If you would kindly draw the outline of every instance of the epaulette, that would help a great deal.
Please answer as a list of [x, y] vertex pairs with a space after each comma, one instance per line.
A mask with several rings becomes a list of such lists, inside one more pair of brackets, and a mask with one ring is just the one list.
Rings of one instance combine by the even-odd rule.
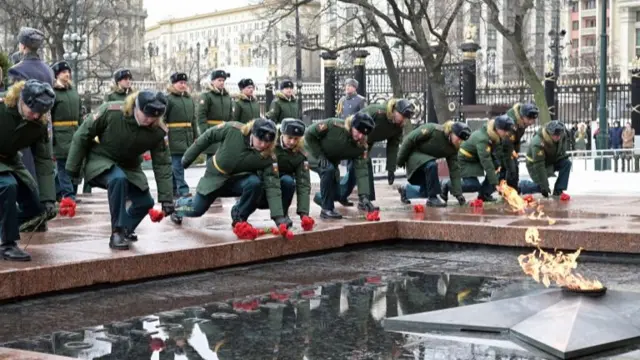
[[443, 126], [440, 124], [435, 124], [434, 126], [435, 130], [444, 131], [444, 126]]
[[235, 128], [239, 130], [241, 130], [243, 128], [244, 124], [239, 122], [234, 121], [230, 121], [228, 122], [224, 122], [220, 124], [222, 125], [229, 124]]
[[275, 152], [271, 154], [271, 157], [273, 161], [277, 161], [277, 155], [275, 153]]
[[124, 109], [123, 108], [123, 104], [118, 103], [108, 104], [107, 110], [115, 111]]
[[345, 124], [344, 121], [333, 120], [332, 123], [333, 125], [341, 128], [345, 128]]
[[317, 126], [318, 131], [323, 132], [327, 130], [328, 128], [327, 122], [323, 122], [325, 121], [318, 123]]
[[380, 109], [381, 110], [377, 110], [376, 113], [376, 114], [381, 115], [386, 115], [386, 110]]
[[424, 136], [430, 134], [431, 130], [431, 129], [426, 127], [422, 129], [421, 130], [421, 134]]

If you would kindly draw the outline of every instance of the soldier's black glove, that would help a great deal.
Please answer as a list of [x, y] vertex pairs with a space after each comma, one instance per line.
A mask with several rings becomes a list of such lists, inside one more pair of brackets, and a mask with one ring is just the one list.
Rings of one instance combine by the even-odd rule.
[[462, 195], [457, 195], [456, 198], [460, 206], [462, 206], [466, 204], [466, 200], [464, 196]]
[[395, 173], [392, 171], [388, 171], [388, 175], [387, 177], [389, 186], [390, 184], [391, 186], [394, 182], [395, 178]]
[[173, 203], [171, 202], [163, 202], [162, 205], [162, 209], [163, 213], [167, 216], [171, 215], [175, 211], [175, 207]]
[[543, 197], [548, 198], [550, 194], [549, 195], [549, 190], [547, 189], [543, 189], [542, 191], [541, 189], [541, 193]]
[[187, 164], [184, 158], [184, 156], [181, 160], [181, 164], [184, 169], [187, 169], [189, 166], [189, 164]]
[[74, 179], [78, 179], [80, 178], [80, 174], [75, 172], [73, 172], [66, 170], [68, 171], [66, 171], [70, 178]]
[[287, 228], [288, 229], [292, 227], [293, 225], [293, 224], [292, 220], [288, 217], [282, 216], [278, 216], [273, 219], [276, 224], [278, 227], [282, 224], [285, 224]]
[[363, 209], [368, 212], [371, 212], [375, 210], [375, 206], [372, 204], [367, 195], [359, 195], [359, 203], [358, 208]]
[[328, 167], [329, 165], [329, 161], [327, 158], [323, 157], [319, 157], [318, 160], [318, 165], [319, 169], [324, 169]]
[[57, 215], [57, 211], [58, 211], [55, 203], [54, 202], [46, 201], [48, 202], [43, 202], [44, 211], [47, 219], [51, 219], [55, 217]]

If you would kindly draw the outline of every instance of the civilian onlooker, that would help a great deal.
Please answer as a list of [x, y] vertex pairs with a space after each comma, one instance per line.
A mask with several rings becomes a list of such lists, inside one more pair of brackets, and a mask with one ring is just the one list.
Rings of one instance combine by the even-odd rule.
[[587, 148], [588, 135], [586, 131], [586, 125], [582, 122], [578, 124], [577, 129], [574, 134], [575, 144], [575, 150], [580, 152], [576, 153], [579, 155], [583, 155], [583, 150], [584, 152]]
[[622, 130], [624, 130], [620, 127], [620, 123], [619, 121], [615, 121], [613, 125], [609, 130], [609, 140], [610, 148], [613, 149], [620, 149], [622, 146]]

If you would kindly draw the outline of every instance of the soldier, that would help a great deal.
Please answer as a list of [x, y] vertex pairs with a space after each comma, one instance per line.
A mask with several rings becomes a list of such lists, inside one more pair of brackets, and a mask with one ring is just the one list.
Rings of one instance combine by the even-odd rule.
[[320, 175], [320, 191], [314, 195], [314, 202], [322, 207], [321, 217], [325, 219], [341, 219], [342, 215], [335, 211], [333, 202], [339, 198], [339, 187], [338, 178], [339, 174], [338, 165], [341, 160], [352, 160], [359, 196], [358, 209], [369, 212], [376, 209], [369, 199], [370, 192], [367, 165], [368, 151], [367, 136], [374, 131], [375, 124], [373, 118], [366, 113], [360, 112], [344, 120], [336, 118], [331, 118], [315, 123], [309, 127], [305, 134], [305, 149], [308, 155], [310, 167]]
[[173, 174], [173, 191], [174, 197], [189, 196], [189, 187], [185, 180], [185, 176], [181, 161], [183, 156], [186, 151], [193, 143], [198, 134], [195, 108], [195, 104], [189, 92], [187, 83], [188, 79], [186, 73], [176, 72], [170, 76], [171, 85], [167, 88], [168, 94], [167, 99], [168, 101], [165, 116], [165, 120], [169, 131], [169, 147], [171, 155]]
[[105, 95], [104, 102], [119, 101], [124, 101], [134, 91], [131, 87], [132, 75], [130, 69], [119, 69], [114, 72], [113, 77], [115, 83], [112, 87], [111, 92]]
[[562, 122], [556, 120], [550, 122], [545, 126], [540, 128], [533, 138], [527, 152], [527, 162], [526, 164], [531, 180], [524, 180], [520, 181], [519, 187], [522, 194], [540, 193], [545, 197], [549, 197], [550, 193], [550, 189], [548, 178], [558, 171], [558, 176], [554, 184], [553, 196], [561, 196], [563, 191], [567, 191], [570, 172], [572, 164], [568, 157], [567, 151], [566, 130]]
[[521, 140], [525, 132], [526, 128], [534, 124], [538, 117], [539, 111], [535, 104], [529, 103], [522, 104], [517, 102], [506, 114], [515, 122], [514, 130], [510, 136], [504, 141], [502, 147], [504, 162], [501, 167], [500, 178], [506, 180], [508, 185], [517, 189], [519, 180], [519, 166], [518, 157], [521, 147]]
[[[0, 210], [0, 253], [3, 259], [15, 261], [30, 261], [32, 257], [17, 246], [20, 236], [20, 227], [27, 225], [33, 228], [56, 216], [54, 170], [45, 114], [49, 112], [55, 101], [55, 93], [49, 84], [34, 79], [15, 83], [0, 101], [0, 139]], [[18, 151], [25, 147], [33, 147], [35, 156], [38, 160], [36, 169], [37, 183], [25, 167]]]
[[36, 29], [26, 27], [21, 28], [18, 36], [19, 46], [19, 52], [21, 56], [20, 61], [13, 66], [8, 71], [9, 83], [24, 80], [35, 79], [53, 86], [54, 82], [54, 75], [52, 70], [45, 62], [41, 60], [37, 52], [44, 41], [44, 33]]
[[73, 179], [70, 178], [65, 169], [66, 161], [70, 148], [73, 135], [78, 128], [81, 117], [81, 102], [80, 97], [71, 80], [71, 69], [69, 64], [65, 61], [56, 62], [52, 67], [56, 80], [53, 88], [56, 95], [55, 103], [51, 111], [52, 124], [53, 128], [53, 151], [56, 161], [56, 194], [58, 199], [69, 197], [76, 201], [76, 193], [74, 189]]
[[272, 103], [270, 109], [265, 116], [273, 121], [277, 124], [279, 124], [286, 118], [299, 118], [298, 103], [293, 93], [294, 83], [290, 80], [284, 80], [280, 85], [280, 91], [276, 92], [275, 96], [276, 98]]
[[[233, 117], [233, 101], [225, 87], [225, 81], [230, 75], [223, 70], [214, 70], [211, 74], [211, 81], [209, 90], [201, 94], [199, 102], [197, 119], [199, 132], [202, 134], [207, 130], [218, 125], [223, 122], [232, 121]], [[204, 151], [208, 161], [212, 158], [218, 148], [218, 144], [213, 144]]]
[[[374, 119], [375, 127], [372, 133], [367, 136], [368, 146], [368, 154], [376, 142], [387, 141], [386, 146], [386, 161], [387, 177], [389, 185], [393, 184], [395, 177], [396, 164], [398, 149], [403, 137], [403, 131], [405, 122], [413, 116], [415, 110], [413, 104], [409, 101], [405, 99], [392, 99], [382, 104], [373, 104], [368, 106], [362, 110]], [[341, 181], [339, 202], [344, 206], [354, 206], [348, 199], [356, 184], [355, 172], [353, 170], [353, 162], [349, 162], [347, 168], [347, 173]], [[375, 194], [372, 161], [369, 157], [368, 162], [369, 185], [370, 193], [369, 199], [375, 202]]]
[[[277, 158], [283, 209], [284, 215], [287, 219], [289, 224], [291, 224], [288, 212], [295, 192], [297, 201], [297, 213], [301, 218], [309, 215], [309, 211], [310, 201], [309, 200], [311, 188], [309, 170], [309, 164], [304, 149], [303, 137], [305, 132], [305, 125], [300, 119], [286, 118], [282, 121], [276, 140], [275, 154]], [[258, 203], [258, 208], [263, 209], [268, 209], [267, 195], [265, 192]]]
[[442, 194], [438, 173], [437, 159], [442, 158], [446, 159], [451, 181], [451, 190], [461, 206], [467, 202], [462, 194], [460, 168], [457, 157], [461, 142], [467, 140], [471, 134], [470, 128], [463, 122], [448, 121], [442, 125], [432, 124], [425, 124], [409, 133], [402, 143], [398, 156], [398, 166], [406, 167], [409, 185], [402, 186], [398, 189], [402, 203], [409, 204], [412, 198], [427, 197], [426, 205], [432, 207], [445, 207], [447, 198], [443, 196], [444, 203], [438, 196]]
[[254, 95], [255, 87], [254, 83], [252, 79], [241, 79], [238, 84], [241, 93], [236, 95], [236, 97], [233, 120], [242, 123], [247, 123], [260, 117], [260, 106], [257, 99]]
[[[473, 132], [467, 141], [463, 142], [459, 150], [458, 157], [461, 166], [462, 188], [462, 192], [478, 192], [478, 199], [488, 202], [497, 201], [492, 196], [493, 191], [498, 190], [498, 178], [496, 170], [496, 164], [499, 164], [502, 159], [495, 159], [494, 154], [502, 155], [502, 151], [495, 151], [502, 145], [501, 142], [509, 133], [513, 129], [514, 123], [512, 119], [505, 115], [501, 115], [494, 120], [490, 120], [481, 128]], [[448, 199], [448, 195], [451, 188], [451, 184], [450, 180], [444, 180], [442, 187], [442, 195], [443, 199]], [[484, 180], [481, 184], [478, 179], [479, 176], [484, 176]]]
[[231, 210], [232, 226], [240, 222], [245, 222], [257, 207], [257, 202], [265, 191], [272, 218], [277, 225], [288, 224], [283, 212], [277, 159], [275, 153], [276, 124], [269, 120], [260, 118], [246, 124], [231, 122], [222, 123], [202, 134], [186, 152], [182, 161], [184, 168], [188, 168], [198, 155], [212, 144], [219, 143], [219, 147], [211, 161], [207, 161], [207, 168], [204, 176], [200, 180], [194, 197], [175, 200], [176, 213], [171, 216], [173, 222], [180, 225], [183, 217], [199, 217], [206, 213], [213, 202], [220, 197], [241, 197]]
[[350, 78], [345, 81], [345, 95], [341, 97], [338, 103], [336, 112], [336, 116], [340, 118], [345, 119], [349, 116], [354, 114], [365, 108], [366, 104], [366, 100], [362, 95], [357, 94], [357, 90], [359, 83], [354, 79]]
[[[160, 92], [144, 90], [129, 95], [124, 102], [107, 102], [98, 109], [93, 116], [88, 116], [75, 134], [73, 138], [66, 166], [67, 172], [74, 176], [79, 175], [86, 155], [85, 178], [92, 186], [106, 189], [108, 193], [112, 232], [108, 246], [117, 250], [129, 250], [130, 243], [138, 240], [135, 229], [154, 205], [154, 200], [150, 193], [147, 178], [141, 167], [142, 155], [150, 150], [153, 168], [158, 191], [158, 200], [162, 205], [162, 210], [167, 216], [173, 212], [172, 193], [172, 177], [171, 162], [167, 134], [168, 130], [161, 120], [167, 105], [166, 96]], [[131, 201], [131, 206], [126, 207], [127, 200]]]

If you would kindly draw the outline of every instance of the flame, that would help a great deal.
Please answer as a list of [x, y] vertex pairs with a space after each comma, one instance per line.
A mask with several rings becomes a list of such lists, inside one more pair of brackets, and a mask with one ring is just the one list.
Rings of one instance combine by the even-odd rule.
[[[526, 230], [525, 237], [525, 242], [537, 248], [532, 253], [525, 255], [519, 255], [518, 260], [519, 264], [525, 274], [531, 276], [536, 282], [544, 284], [545, 287], [549, 287], [552, 283], [572, 289], [587, 290], [596, 290], [604, 287], [600, 281], [596, 280], [588, 280], [578, 273], [573, 272], [577, 267], [577, 260], [582, 250], [582, 247], [572, 253], [565, 254], [560, 251], [556, 251], [555, 254], [549, 253], [541, 249], [541, 241], [537, 227], [531, 227]], [[548, 217], [543, 211], [543, 205], [538, 204], [534, 201], [526, 201], [519, 196], [516, 190], [508, 186], [505, 181], [501, 181], [499, 186], [500, 192], [506, 201], [515, 212], [522, 214], [526, 213], [527, 208], [534, 208], [534, 211], [529, 214], [528, 218], [534, 220], [539, 220], [546, 219], [550, 225], [555, 224], [555, 220]]]

